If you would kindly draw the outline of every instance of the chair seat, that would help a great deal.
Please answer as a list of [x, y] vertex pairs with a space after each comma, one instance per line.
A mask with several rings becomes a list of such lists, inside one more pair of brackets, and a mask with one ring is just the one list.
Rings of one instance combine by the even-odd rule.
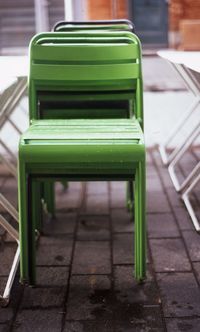
[[[29, 128], [24, 134], [21, 139], [20, 148], [20, 155], [22, 159], [34, 165], [34, 172], [38, 171], [35, 166], [38, 164], [38, 168], [43, 173], [50, 171], [49, 167], [55, 171], [60, 169], [62, 173], [66, 171], [74, 174], [78, 170], [82, 172], [86, 171], [92, 168], [94, 173], [107, 173], [111, 168], [113, 172], [117, 171], [125, 174], [131, 170], [133, 171], [135, 162], [142, 161], [145, 159], [143, 133], [137, 120], [133, 118], [134, 119], [98, 120], [35, 120]], [[48, 171], [45, 167], [48, 162]], [[63, 171], [63, 164], [65, 164], [65, 168]]]

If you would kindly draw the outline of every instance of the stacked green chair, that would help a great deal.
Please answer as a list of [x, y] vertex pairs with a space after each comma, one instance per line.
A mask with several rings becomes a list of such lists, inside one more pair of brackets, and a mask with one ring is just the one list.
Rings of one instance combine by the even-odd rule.
[[[71, 103], [68, 101], [66, 106], [66, 101], [61, 104], [64, 109], [67, 105], [67, 113], [64, 117], [69, 118], [70, 116], [78, 118], [86, 118], [90, 117], [95, 118], [95, 117], [104, 118], [127, 117], [127, 111], [128, 107], [127, 103], [121, 103], [121, 106], [118, 100], [115, 105], [114, 102], [108, 102], [104, 103], [100, 100], [96, 102], [96, 106], [94, 109], [94, 101], [92, 105], [88, 101], [87, 103], [82, 100], [79, 103], [78, 108], [74, 105], [78, 105], [72, 99]], [[70, 22], [62, 21], [57, 23], [54, 27], [53, 31], [64, 32], [68, 32], [72, 31], [76, 32], [80, 31], [84, 32], [105, 31], [103, 30], [112, 31], [129, 31], [134, 32], [135, 28], [132, 22], [126, 19], [122, 20], [82, 21], [76, 21]], [[55, 210], [54, 187], [53, 183], [46, 182], [43, 188], [44, 194], [43, 194], [46, 204], [48, 212], [52, 215], [55, 215]], [[44, 101], [42, 106], [46, 103], [46, 109], [45, 107], [41, 110], [40, 117], [44, 119], [46, 115], [49, 118], [58, 118], [63, 115], [63, 111], [58, 109], [57, 109], [52, 112], [52, 109], [48, 108], [48, 100]], [[127, 206], [130, 211], [133, 203], [133, 191], [131, 183], [127, 183]], [[124, 107], [126, 109], [124, 112]], [[56, 99], [54, 102], [56, 103]]]
[[[145, 148], [142, 128], [143, 120], [141, 57], [140, 43], [137, 37], [130, 33], [113, 32], [113, 38], [110, 38], [110, 33], [104, 32], [103, 36], [96, 33], [97, 42], [90, 36], [86, 38], [87, 43], [81, 44], [80, 39], [68, 38], [51, 33], [38, 35], [31, 41], [30, 54], [29, 99], [31, 124], [29, 129], [21, 138], [19, 146], [19, 161], [18, 165], [19, 183], [19, 207], [21, 260], [20, 269], [21, 281], [34, 285], [36, 281], [35, 268], [35, 229], [37, 225], [38, 211], [38, 202], [40, 198], [40, 182], [48, 179], [52, 181], [63, 179], [72, 180], [125, 180], [134, 181], [135, 205], [134, 209], [135, 219], [135, 276], [137, 280], [145, 279], [146, 263], [145, 191]], [[87, 100], [100, 96], [106, 100], [108, 95], [116, 96], [116, 100], [132, 101], [133, 118], [121, 119], [38, 119], [38, 110], [45, 95], [52, 95], [61, 100], [66, 96], [79, 94]]]
[[112, 20], [102, 20], [82, 21], [61, 21], [56, 23], [53, 29], [53, 31], [61, 32], [65, 32], [83, 30], [93, 31], [96, 30], [96, 31], [101, 30], [99, 31], [106, 30], [125, 31], [129, 31], [134, 32], [135, 30], [134, 24], [129, 20], [127, 19], [114, 19]]

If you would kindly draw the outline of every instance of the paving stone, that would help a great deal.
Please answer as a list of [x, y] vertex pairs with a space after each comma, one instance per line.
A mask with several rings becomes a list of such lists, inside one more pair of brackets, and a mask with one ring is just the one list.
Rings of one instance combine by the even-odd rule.
[[200, 330], [200, 319], [198, 318], [192, 318], [188, 319], [183, 318], [179, 319], [166, 319], [167, 331], [170, 332], [186, 332], [184, 331], [193, 332], [199, 332]]
[[183, 207], [183, 201], [181, 199], [180, 195], [176, 192], [174, 188], [166, 188], [167, 194], [168, 197], [170, 202], [174, 209], [178, 208]]
[[171, 209], [167, 200], [167, 199], [166, 195], [162, 192], [151, 192], [151, 193], [147, 195], [147, 212], [150, 213], [162, 213], [171, 212]]
[[0, 246], [0, 255], [1, 259], [0, 270], [0, 274], [1, 276], [5, 276], [9, 274], [12, 264], [17, 247], [16, 241], [15, 243], [7, 243], [3, 245]]
[[156, 192], [161, 192], [163, 191], [163, 187], [161, 182], [156, 172], [155, 175], [152, 171], [151, 174], [147, 174], [150, 176], [147, 176], [147, 190], [148, 194], [149, 194]]
[[151, 238], [155, 238], [178, 237], [180, 234], [175, 221], [173, 215], [168, 213], [159, 213], [155, 214], [148, 214], [147, 219], [148, 233], [148, 237]]
[[87, 182], [87, 194], [89, 195], [104, 194], [108, 194], [108, 182], [106, 181], [95, 181], [91, 182]]
[[77, 215], [74, 213], [56, 213], [56, 218], [50, 219], [46, 218], [43, 223], [43, 230], [44, 234], [66, 234], [73, 233], [75, 228], [76, 223], [76, 219]]
[[196, 273], [197, 278], [199, 283], [200, 283], [200, 262], [197, 262], [192, 264]]
[[0, 332], [8, 332], [9, 330], [9, 326], [6, 324], [0, 324]]
[[159, 305], [159, 294], [158, 289], [155, 282], [149, 272], [149, 270], [147, 274], [147, 278], [144, 283], [140, 284], [135, 280], [134, 275], [134, 266], [116, 266], [114, 270], [114, 282], [115, 286], [114, 287], [117, 301], [128, 304], [137, 303], [143, 303], [155, 305]]
[[[9, 306], [10, 307], [2, 308], [0, 306], [0, 324], [3, 323], [9, 322], [12, 319], [14, 315], [14, 308], [13, 308]], [[0, 294], [2, 295], [5, 289], [6, 283], [7, 281], [7, 277], [0, 277]], [[1, 324], [0, 326], [0, 332], [1, 330]]]
[[198, 233], [197, 234], [194, 230], [192, 231], [185, 231], [183, 232], [183, 236], [186, 242], [186, 246], [187, 246], [190, 258], [193, 261], [200, 261], [200, 239]]
[[62, 307], [64, 302], [65, 295], [66, 289], [65, 287], [51, 287], [46, 288], [42, 287], [36, 287], [34, 288], [30, 287], [26, 287], [24, 292], [23, 299], [21, 305], [21, 309], [41, 308], [58, 307]]
[[[20, 284], [19, 283], [19, 278], [18, 274], [15, 278], [10, 295], [10, 301], [8, 306], [6, 307], [1, 307], [0, 305], [0, 323], [5, 323], [8, 325], [12, 320], [18, 307], [20, 299], [21, 299], [23, 290], [23, 286]], [[0, 280], [0, 294], [2, 295], [4, 292], [6, 283], [8, 278], [6, 277], [1, 277]]]
[[80, 240], [109, 240], [110, 238], [110, 231], [109, 218], [108, 216], [94, 215], [95, 216], [89, 215], [84, 215], [79, 217], [79, 225], [77, 235], [77, 239]]
[[132, 234], [115, 234], [113, 237], [113, 260], [114, 264], [133, 264], [134, 260], [134, 235]]
[[111, 182], [111, 207], [114, 208], [126, 208], [126, 182]]
[[176, 209], [174, 209], [174, 212], [180, 228], [182, 230], [193, 230], [194, 228], [194, 227], [187, 211], [185, 207], [176, 207]]
[[113, 322], [108, 320], [102, 321], [98, 320], [92, 321], [85, 320], [87, 321], [69, 321], [71, 322], [66, 321], [65, 327], [63, 331], [64, 332], [106, 332], [114, 332], [113, 327]]
[[37, 265], [51, 265], [56, 266], [69, 265], [71, 260], [72, 246], [72, 239], [70, 235], [66, 235], [63, 237], [41, 237], [40, 240], [40, 244], [37, 253], [36, 259]]
[[108, 241], [77, 241], [76, 244], [73, 263], [72, 270], [72, 274], [108, 274], [111, 272], [111, 268], [110, 247]]
[[106, 318], [110, 318], [112, 314], [112, 309], [110, 313], [110, 307], [111, 287], [109, 278], [106, 276], [93, 275], [89, 276], [72, 276], [70, 283], [70, 289], [68, 301], [66, 320], [81, 320], [96, 319], [101, 320]]
[[103, 193], [105, 194], [95, 194], [87, 195], [86, 202], [86, 206], [84, 212], [87, 214], [101, 215], [110, 213], [109, 212], [109, 202], [108, 193]]
[[48, 286], [52, 287], [57, 286], [66, 286], [68, 282], [69, 267], [53, 267], [47, 266], [49, 267], [37, 267], [37, 285], [40, 286]]
[[62, 311], [58, 309], [53, 309], [55, 310], [50, 309], [52, 310], [23, 310], [18, 313], [14, 326], [12, 331], [27, 332], [31, 332], [35, 331], [40, 332], [46, 331], [47, 332], [61, 332]]
[[169, 174], [167, 167], [163, 166], [161, 167], [159, 167], [159, 172], [161, 176], [164, 187], [168, 189], [173, 189], [174, 191], [174, 186]]
[[[5, 229], [1, 226], [0, 227], [0, 238], [4, 237], [5, 233], [6, 233]], [[1, 211], [0, 209], [0, 213], [3, 213]], [[4, 216], [4, 218], [5, 218], [5, 217]]]
[[191, 266], [186, 253], [184, 246], [181, 240], [179, 239], [151, 239], [150, 241], [150, 245], [154, 262], [155, 270], [156, 272], [179, 271], [189, 271], [191, 270]]
[[56, 186], [56, 206], [59, 212], [67, 212], [72, 210], [76, 210], [78, 206], [79, 208], [82, 190], [82, 184], [79, 182], [69, 182], [68, 187], [65, 191], [62, 183], [57, 183]]
[[149, 331], [162, 332], [166, 331], [163, 325], [161, 311], [159, 306], [147, 306], [140, 304], [131, 304], [133, 305], [129, 305], [120, 307], [120, 311], [115, 313], [120, 315], [118, 317], [116, 320], [115, 326], [115, 332], [133, 332], [131, 331], [138, 332], [145, 332]]
[[161, 274], [157, 274], [157, 279], [158, 283], [161, 293], [161, 299], [165, 317], [191, 317], [196, 315], [200, 316], [200, 291], [193, 274], [191, 273], [163, 273]]
[[112, 209], [111, 211], [112, 225], [113, 231], [116, 233], [127, 232], [132, 233], [134, 229], [134, 223], [132, 220], [132, 218], [130, 212], [127, 211], [127, 209]]

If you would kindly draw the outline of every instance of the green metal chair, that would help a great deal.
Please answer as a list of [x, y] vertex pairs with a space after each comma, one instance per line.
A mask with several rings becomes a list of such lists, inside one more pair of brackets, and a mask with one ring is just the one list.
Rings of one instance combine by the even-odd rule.
[[[135, 181], [135, 276], [137, 280], [145, 279], [146, 263], [146, 237], [145, 214], [145, 149], [142, 129], [140, 123], [143, 125], [143, 119], [141, 57], [140, 43], [136, 36], [121, 38], [122, 43], [117, 42], [97, 44], [88, 41], [87, 45], [81, 45], [77, 42], [69, 44], [59, 40], [57, 45], [49, 44], [49, 38], [55, 38], [53, 33], [46, 38], [46, 34], [41, 34], [32, 39], [30, 50], [31, 57], [29, 83], [30, 115], [32, 119], [30, 128], [21, 138], [19, 146], [19, 204], [20, 238], [21, 259], [20, 270], [21, 281], [31, 284], [35, 284], [35, 236], [36, 220], [38, 216], [37, 203], [39, 195], [38, 184], [45, 179], [53, 181], [57, 179], [78, 180], [101, 180], [110, 179]], [[77, 93], [104, 94], [111, 93], [126, 100], [133, 100], [135, 117], [128, 119], [99, 119], [37, 120], [37, 111], [40, 100], [40, 95], [43, 91], [56, 92], [57, 96], [64, 93]]]
[[[109, 98], [114, 99], [111, 95], [107, 97], [107, 101], [103, 101], [101, 96], [93, 97], [93, 100], [87, 101], [87, 97], [76, 93], [76, 101], [74, 101], [74, 96], [64, 94], [62, 101], [61, 99], [58, 103], [58, 98], [48, 94], [41, 96], [40, 106], [38, 109], [38, 117], [42, 119], [74, 118], [113, 118], [118, 117], [125, 118], [130, 115], [128, 103], [114, 100], [109, 100]], [[51, 182], [45, 182], [43, 188], [44, 194], [43, 194], [47, 207], [47, 209], [53, 216], [55, 213], [54, 184]], [[84, 24], [80, 25], [74, 24], [77, 30], [73, 33], [65, 33], [65, 39], [66, 43], [68, 37], [70, 41], [73, 38], [75, 42], [79, 36], [79, 42], [83, 43], [85, 42], [85, 38], [88, 34], [86, 22], [86, 29]], [[113, 35], [112, 33], [112, 29], [120, 24], [124, 23], [123, 29], [125, 30], [125, 22], [129, 29], [134, 29], [129, 20], [119, 21], [117, 20], [112, 22], [112, 25], [108, 25], [111, 33], [110, 38], [115, 38], [115, 43], [117, 39], [117, 34]], [[132, 193], [133, 191], [132, 184], [128, 183], [127, 200], [127, 205], [130, 209], [133, 203], [133, 197]], [[93, 32], [94, 39], [94, 43], [97, 43], [97, 39], [103, 38], [99, 31], [98, 33]], [[56, 33], [55, 38], [63, 37], [63, 33]], [[89, 27], [94, 26], [96, 22], [90, 22]], [[98, 21], [98, 26], [100, 30], [101, 25]], [[103, 21], [106, 27], [105, 22], [111, 23], [110, 21]], [[82, 104], [84, 100], [84, 107], [79, 105]], [[54, 98], [54, 103], [52, 102], [52, 98]], [[53, 39], [51, 35], [51, 43]], [[59, 27], [61, 28], [61, 21]], [[51, 101], [49, 104], [49, 97]]]
[[94, 31], [94, 30], [98, 31], [107, 30], [112, 30], [121, 31], [125, 30], [133, 32], [135, 31], [135, 29], [134, 25], [130, 20], [126, 19], [123, 19], [119, 20], [102, 20], [82, 21], [61, 21], [56, 23], [53, 28], [53, 31], [61, 32], [65, 32], [83, 30], [89, 30]]

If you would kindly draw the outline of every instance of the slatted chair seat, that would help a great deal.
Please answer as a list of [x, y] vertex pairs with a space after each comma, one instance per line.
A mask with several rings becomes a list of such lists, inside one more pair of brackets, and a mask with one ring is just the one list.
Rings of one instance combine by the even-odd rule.
[[49, 163], [52, 163], [52, 170], [59, 170], [59, 163], [65, 163], [64, 173], [68, 177], [74, 174], [73, 166], [76, 165], [75, 173], [77, 173], [77, 165], [82, 175], [86, 172], [87, 175], [88, 170], [98, 176], [98, 174], [103, 175], [110, 174], [110, 168], [114, 177], [118, 174], [119, 176], [134, 175], [135, 159], [138, 163], [139, 159], [144, 160], [144, 144], [143, 133], [137, 119], [103, 120], [91, 120], [36, 120], [22, 136], [20, 146], [20, 154], [21, 158], [25, 158], [28, 163], [29, 159], [33, 165], [34, 173], [37, 169], [36, 163], [42, 174], [45, 174], [45, 166], [43, 170], [42, 167], [48, 162], [48, 168], [47, 172], [49, 173]]

